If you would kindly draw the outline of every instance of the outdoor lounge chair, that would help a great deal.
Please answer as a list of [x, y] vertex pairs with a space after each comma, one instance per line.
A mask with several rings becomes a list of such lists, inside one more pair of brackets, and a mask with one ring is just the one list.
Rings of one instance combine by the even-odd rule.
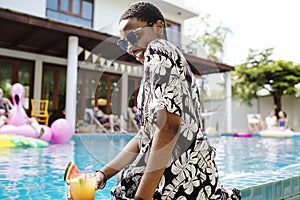
[[247, 114], [248, 129], [250, 132], [254, 132], [257, 133], [262, 130], [262, 126], [263, 124], [261, 114]]
[[[98, 119], [94, 116], [94, 112], [93, 109], [85, 109], [85, 117], [90, 124], [96, 124], [96, 130], [98, 130], [101, 132], [108, 133], [110, 128], [110, 126], [109, 122], [103, 123], [105, 124], [100, 123]], [[126, 133], [127, 133], [127, 131], [123, 129], [123, 117], [121, 116], [119, 117], [115, 115], [113, 117], [113, 124], [114, 130], [119, 132]]]
[[134, 127], [135, 131], [139, 131], [140, 128], [138, 124], [134, 118], [135, 116], [133, 112], [132, 113], [132, 108], [129, 107], [128, 110], [128, 120], [129, 118], [128, 125], [128, 129], [131, 130], [132, 130], [132, 124]]
[[87, 119], [88, 120], [90, 124], [96, 124], [98, 129], [100, 129], [101, 132], [107, 133], [108, 131], [104, 126], [104, 125], [100, 123], [96, 117], [94, 115], [93, 109], [86, 108], [85, 111], [85, 119]]

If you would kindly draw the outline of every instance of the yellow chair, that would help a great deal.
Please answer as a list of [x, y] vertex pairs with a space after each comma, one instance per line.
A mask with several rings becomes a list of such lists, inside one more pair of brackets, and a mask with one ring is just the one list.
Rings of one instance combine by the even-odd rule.
[[44, 125], [48, 126], [49, 115], [48, 112], [48, 105], [49, 101], [47, 100], [39, 100], [31, 99], [31, 104], [32, 108], [31, 113], [31, 117], [37, 118], [36, 119], [39, 123], [43, 123]]

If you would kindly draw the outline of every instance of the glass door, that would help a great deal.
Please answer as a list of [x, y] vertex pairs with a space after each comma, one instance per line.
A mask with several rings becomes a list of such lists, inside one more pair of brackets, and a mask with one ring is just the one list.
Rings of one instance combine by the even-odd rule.
[[42, 94], [42, 99], [48, 99], [49, 101], [49, 109], [50, 113], [53, 111], [62, 111], [65, 109], [66, 89], [66, 67], [64, 66], [60, 66], [48, 64], [45, 64], [43, 68], [43, 73]]
[[141, 78], [137, 77], [129, 77], [128, 80], [128, 106], [132, 108], [133, 106], [137, 106], [137, 98], [140, 85], [141, 81]]
[[84, 110], [87, 108], [92, 108], [96, 104], [104, 113], [109, 114], [114, 114], [119, 115], [121, 107], [121, 98], [120, 100], [121, 94], [119, 81], [120, 79], [120, 75], [113, 74], [107, 73], [96, 72], [92, 70], [81, 69], [78, 74], [77, 93], [77, 117], [80, 121], [84, 116]]

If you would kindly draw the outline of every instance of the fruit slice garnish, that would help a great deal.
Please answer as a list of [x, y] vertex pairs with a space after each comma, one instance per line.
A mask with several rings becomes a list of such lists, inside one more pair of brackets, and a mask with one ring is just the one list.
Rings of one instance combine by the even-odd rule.
[[65, 171], [64, 177], [64, 181], [68, 181], [72, 179], [81, 175], [81, 174], [75, 163], [72, 161], [70, 161]]

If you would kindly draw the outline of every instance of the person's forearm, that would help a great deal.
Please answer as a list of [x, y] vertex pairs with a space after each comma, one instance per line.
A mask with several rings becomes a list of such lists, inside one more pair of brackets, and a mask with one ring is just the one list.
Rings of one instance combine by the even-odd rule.
[[134, 160], [138, 153], [139, 149], [137, 136], [130, 140], [130, 141], [115, 158], [102, 168], [101, 171], [103, 171], [106, 175], [108, 179], [113, 176]]
[[[180, 120], [179, 116], [172, 117], [170, 113], [167, 121], [169, 120], [173, 121], [171, 123], [164, 120], [166, 123], [160, 130], [159, 132], [155, 134], [153, 140], [151, 149], [149, 157], [147, 164], [146, 170], [141, 180], [140, 184], [136, 193], [137, 198], [145, 200], [152, 199], [154, 193], [168, 163], [170, 159], [175, 145], [177, 141], [178, 137], [177, 131], [180, 124]], [[158, 120], [159, 122], [159, 117]]]
[[[144, 200], [152, 199], [153, 195], [158, 184], [161, 178], [169, 160], [171, 156], [175, 143], [175, 136], [172, 138], [167, 138], [170, 140], [166, 140], [165, 136], [166, 135], [170, 134], [171, 133], [161, 132], [157, 134], [156, 135], [152, 145], [151, 152], [149, 157], [147, 166], [146, 171], [143, 176], [137, 191], [136, 196]], [[164, 141], [159, 141], [163, 139], [165, 139]]]

